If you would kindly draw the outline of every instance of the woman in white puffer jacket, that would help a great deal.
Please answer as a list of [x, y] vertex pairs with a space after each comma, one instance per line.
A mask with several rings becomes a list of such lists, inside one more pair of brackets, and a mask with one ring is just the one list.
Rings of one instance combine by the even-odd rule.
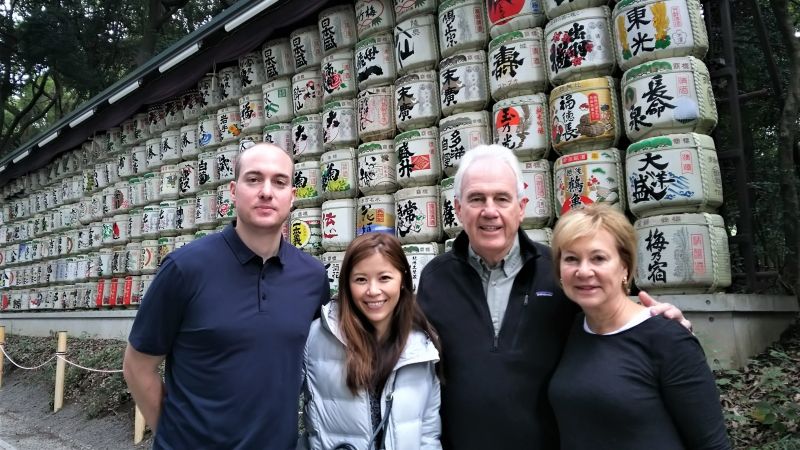
[[325, 450], [393, 450], [440, 449], [440, 387], [435, 365], [439, 359], [438, 338], [416, 303], [408, 263], [397, 239], [385, 233], [367, 233], [355, 239], [348, 248], [340, 271], [339, 299], [323, 307], [321, 318], [312, 324], [305, 350], [304, 371], [304, 418], [306, 431], [298, 443], [298, 449]]

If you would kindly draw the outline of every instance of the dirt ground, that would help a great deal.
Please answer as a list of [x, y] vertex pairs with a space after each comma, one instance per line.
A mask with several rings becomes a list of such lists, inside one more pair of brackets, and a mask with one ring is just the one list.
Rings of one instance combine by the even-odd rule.
[[65, 401], [64, 408], [54, 414], [51, 404], [54, 393], [45, 386], [31, 380], [21, 371], [13, 371], [5, 376], [0, 393], [0, 448], [9, 448], [19, 450], [141, 450], [151, 448], [152, 442], [150, 438], [138, 445], [133, 444], [133, 407], [131, 403], [129, 414], [107, 416], [99, 419], [88, 419], [85, 412], [74, 402]]

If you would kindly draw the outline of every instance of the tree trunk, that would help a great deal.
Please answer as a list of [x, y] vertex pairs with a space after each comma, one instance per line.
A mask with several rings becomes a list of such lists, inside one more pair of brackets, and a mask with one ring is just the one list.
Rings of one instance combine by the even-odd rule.
[[798, 122], [798, 106], [800, 102], [800, 42], [794, 34], [794, 25], [792, 21], [787, 0], [770, 0], [780, 34], [786, 47], [789, 63], [789, 83], [785, 93], [785, 98], [779, 123], [779, 159], [781, 163], [780, 186], [783, 210], [783, 225], [787, 256], [783, 273], [785, 281], [793, 288], [795, 294], [800, 293], [800, 264], [797, 259], [800, 254], [800, 200], [798, 196], [797, 179], [795, 172], [794, 150], [796, 145]]

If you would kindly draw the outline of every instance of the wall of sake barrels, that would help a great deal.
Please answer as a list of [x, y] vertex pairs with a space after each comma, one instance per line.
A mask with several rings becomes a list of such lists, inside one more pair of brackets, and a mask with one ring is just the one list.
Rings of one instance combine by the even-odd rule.
[[403, 242], [416, 279], [426, 263], [445, 248], [462, 229], [454, 208], [453, 177], [464, 154], [479, 144], [496, 143], [510, 148], [519, 157], [528, 201], [522, 226], [534, 240], [548, 244], [553, 221], [567, 211], [600, 201], [611, 204], [637, 217], [638, 249], [637, 285], [654, 293], [705, 293], [730, 286], [730, 265], [724, 223], [716, 211], [722, 201], [719, 165], [711, 136], [717, 117], [708, 71], [702, 61], [708, 46], [699, 0], [581, 0], [565, 1], [543, 0], [362, 0], [321, 10], [316, 23], [273, 38], [239, 57], [238, 64], [219, 68], [198, 80], [196, 88], [139, 112], [39, 170], [15, 181], [5, 191], [26, 193], [0, 202], [0, 310], [66, 309], [137, 306], [165, 254], [197, 238], [220, 230], [236, 216], [229, 189], [236, 154], [260, 141], [276, 143], [294, 157], [296, 202], [283, 232], [288, 241], [326, 263], [334, 292], [344, 249], [353, 238], [365, 232], [393, 233]]

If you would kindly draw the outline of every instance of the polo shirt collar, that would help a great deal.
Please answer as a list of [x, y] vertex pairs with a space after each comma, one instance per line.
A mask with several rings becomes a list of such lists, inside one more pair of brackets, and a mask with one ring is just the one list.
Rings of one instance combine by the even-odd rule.
[[[520, 249], [519, 236], [515, 235], [513, 244], [509, 252], [499, 263], [499, 268], [503, 271], [505, 276], [509, 276], [509, 274], [514, 272], [522, 263], [522, 258]], [[488, 265], [474, 250], [470, 244], [468, 247], [468, 255], [470, 259], [478, 262], [478, 264], [486, 269], [490, 269]]]
[[[222, 234], [227, 243], [239, 262], [243, 265], [247, 263], [253, 258], [259, 256], [249, 248], [241, 239], [235, 231], [236, 220], [233, 221], [222, 230]], [[277, 257], [278, 262], [282, 264], [289, 255], [288, 243], [286, 243], [284, 239], [281, 239], [279, 245]]]

